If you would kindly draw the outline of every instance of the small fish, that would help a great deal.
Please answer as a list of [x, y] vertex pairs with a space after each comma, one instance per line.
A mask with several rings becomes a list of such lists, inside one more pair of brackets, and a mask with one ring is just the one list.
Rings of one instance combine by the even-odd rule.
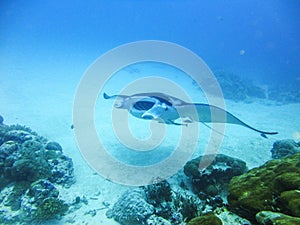
[[[110, 96], [105, 93], [103, 95], [104, 99], [111, 99], [118, 98], [114, 106], [115, 108], [126, 109], [134, 116], [141, 119], [150, 120], [156, 120], [161, 123], [177, 125], [189, 125], [187, 123], [200, 122], [209, 127], [206, 123], [227, 123], [240, 125], [246, 127], [259, 133], [262, 137], [267, 138], [267, 135], [274, 135], [279, 133], [277, 132], [268, 132], [257, 129], [245, 123], [229, 112], [216, 106], [198, 103], [188, 103], [175, 97], [161, 93], [142, 93], [129, 96], [125, 95], [114, 95]], [[178, 119], [182, 119], [183, 123], [174, 122]]]

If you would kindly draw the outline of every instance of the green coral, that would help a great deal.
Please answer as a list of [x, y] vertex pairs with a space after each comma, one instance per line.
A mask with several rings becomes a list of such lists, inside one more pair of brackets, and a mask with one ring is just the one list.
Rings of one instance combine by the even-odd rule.
[[39, 220], [47, 220], [55, 218], [63, 215], [67, 212], [68, 208], [68, 205], [63, 202], [65, 201], [55, 198], [51, 197], [44, 200], [41, 205], [38, 206], [36, 213], [36, 218]]
[[[299, 168], [300, 160], [300, 152], [294, 155], [283, 159], [273, 160], [266, 163], [261, 167], [253, 169], [242, 175], [235, 177], [230, 181], [228, 201], [231, 208], [236, 211], [236, 213], [250, 220], [255, 221], [255, 214], [261, 211], [280, 211], [282, 212], [299, 210], [300, 209], [289, 208], [294, 206], [299, 207], [299, 205], [292, 204], [292, 202], [289, 202], [289, 207], [287, 202], [282, 200], [288, 196], [283, 192], [300, 189], [300, 166]], [[278, 199], [282, 194], [281, 201], [278, 201]]]
[[222, 225], [222, 221], [216, 216], [215, 217], [214, 213], [210, 213], [194, 218], [187, 223], [187, 225]]

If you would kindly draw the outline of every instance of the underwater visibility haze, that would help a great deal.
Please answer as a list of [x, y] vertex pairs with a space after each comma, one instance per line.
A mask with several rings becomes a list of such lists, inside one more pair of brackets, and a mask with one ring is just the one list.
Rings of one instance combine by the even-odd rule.
[[31, 224], [58, 225], [62, 224], [155, 225], [241, 224], [300, 224], [299, 196], [300, 130], [300, 2], [296, 0], [196, 1], [101, 0], [79, 1], [28, 1], [0, 1], [0, 224]]

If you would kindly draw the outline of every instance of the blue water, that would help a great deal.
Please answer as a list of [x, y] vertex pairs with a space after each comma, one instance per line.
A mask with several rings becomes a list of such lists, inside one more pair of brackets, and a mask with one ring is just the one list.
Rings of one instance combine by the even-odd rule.
[[[108, 224], [105, 213], [100, 206], [106, 201], [112, 206], [121, 194], [123, 186], [118, 184], [136, 185], [148, 184], [149, 175], [155, 178], [163, 169], [155, 170], [155, 177], [151, 172], [142, 177], [133, 173], [130, 177], [137, 178], [138, 182], [133, 184], [125, 172], [112, 162], [120, 162], [138, 169], [132, 171], [143, 175], [139, 170], [152, 165], [157, 165], [163, 160], [172, 158], [176, 159], [166, 166], [166, 177], [174, 175], [184, 165], [178, 164], [176, 160], [203, 155], [209, 147], [216, 152], [239, 158], [247, 162], [249, 168], [256, 167], [271, 159], [270, 150], [275, 140], [286, 139], [300, 140], [299, 108], [300, 98], [300, 0], [217, 0], [211, 1], [181, 0], [87, 0], [45, 1], [27, 0], [1, 0], [0, 5], [0, 114], [4, 119], [5, 124], [22, 124], [30, 127], [40, 135], [60, 143], [65, 154], [73, 159], [77, 182], [61, 196], [71, 202], [79, 195], [90, 200], [88, 207], [98, 209], [96, 216], [89, 216], [85, 209], [74, 211], [70, 218], [54, 224], [65, 224], [71, 218], [79, 224], [97, 224]], [[81, 123], [82, 128], [91, 124], [88, 130], [81, 129], [81, 136], [77, 134], [78, 128], [74, 121], [74, 104], [81, 80], [98, 57], [123, 44], [143, 40], [155, 40], [171, 42], [189, 49], [203, 59], [222, 84], [227, 110], [256, 129], [280, 132], [264, 140], [258, 133], [244, 127], [232, 125], [227, 126], [225, 135], [221, 136], [223, 143], [219, 145], [218, 129], [209, 129], [201, 124], [195, 140], [191, 124], [187, 127], [161, 124], [155, 125], [165, 133], [152, 141], [157, 144], [145, 149], [127, 147], [119, 138], [113, 123], [124, 122], [113, 118], [114, 100], [104, 100], [103, 91], [110, 95], [116, 95], [139, 79], [155, 76], [171, 80], [188, 94], [192, 102], [207, 103], [207, 100], [195, 82], [182, 69], [172, 65], [155, 62], [137, 62], [119, 69], [106, 83], [102, 89], [97, 90], [93, 108], [94, 118]], [[152, 128], [153, 122], [128, 116], [129, 130], [134, 138], [144, 141], [153, 138]], [[95, 136], [101, 140], [107, 154], [117, 161], [109, 161], [99, 153], [102, 149], [90, 139], [91, 130], [95, 130]], [[165, 90], [163, 85], [153, 85], [150, 81], [147, 86], [136, 85], [135, 89], [139, 92]], [[82, 101], [82, 115], [85, 120], [85, 100], [89, 101], [89, 90], [98, 85], [97, 80], [87, 90], [87, 98]], [[88, 164], [109, 172], [101, 177], [95, 175], [95, 170], [89, 169]], [[90, 154], [84, 155], [77, 137], [81, 137]], [[166, 94], [177, 95], [176, 88], [172, 89], [173, 82]], [[114, 183], [115, 175], [123, 179]], [[186, 138], [181, 148], [181, 135]], [[121, 127], [118, 132], [127, 134]]]
[[[72, 81], [74, 77], [78, 78], [95, 59], [108, 50], [122, 44], [134, 41], [151, 39], [171, 41], [189, 48], [205, 60], [212, 70], [224, 70], [236, 73], [240, 76], [250, 77], [262, 83], [279, 82], [293, 82], [299, 78], [300, 50], [300, 2], [296, 0], [281, 1], [277, 0], [229, 1], [218, 0], [214, 1], [91, 1], [52, 1], [1, 1], [0, 6], [0, 66], [1, 77], [7, 78], [13, 76], [32, 79], [45, 77], [54, 83], [57, 77], [63, 76], [64, 81]], [[240, 54], [241, 49], [245, 54]]]

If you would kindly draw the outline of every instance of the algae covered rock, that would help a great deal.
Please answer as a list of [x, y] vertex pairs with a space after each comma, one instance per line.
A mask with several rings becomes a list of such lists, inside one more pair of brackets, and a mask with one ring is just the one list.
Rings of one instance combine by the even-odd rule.
[[191, 178], [194, 193], [198, 194], [198, 193], [203, 191], [210, 196], [214, 196], [222, 192], [226, 192], [228, 184], [231, 178], [235, 176], [243, 174], [247, 171], [246, 163], [239, 159], [230, 157], [222, 154], [206, 156], [204, 157], [214, 157], [214, 159], [208, 167], [203, 170], [199, 170], [199, 164], [203, 157], [199, 157], [188, 162], [186, 164], [184, 167], [184, 171], [185, 175]]
[[223, 208], [219, 208], [213, 211], [217, 217], [221, 219], [223, 225], [251, 225], [251, 222], [245, 219], [230, 211], [225, 207], [221, 207]]
[[286, 191], [281, 193], [278, 199], [278, 204], [282, 210], [282, 211], [294, 216], [300, 217], [300, 191], [298, 190], [292, 190], [290, 191]]
[[279, 140], [274, 142], [273, 147], [271, 150], [272, 156], [273, 159], [277, 159], [292, 155], [298, 152], [300, 152], [300, 142], [298, 143], [297, 144], [294, 140], [288, 139], [284, 140]]
[[[291, 201], [289, 201], [290, 197], [287, 197], [291, 194], [299, 196], [295, 190], [300, 190], [300, 153], [286, 158], [269, 161], [262, 166], [251, 170], [241, 176], [233, 177], [230, 183], [228, 201], [231, 208], [233, 210], [238, 214], [254, 222], [255, 214], [261, 211], [299, 212], [296, 209], [289, 207], [299, 207], [299, 205]], [[287, 191], [293, 191], [291, 192], [284, 193]]]
[[215, 215], [213, 213], [210, 213], [194, 218], [187, 223], [187, 225], [222, 225], [222, 221]]
[[261, 225], [299, 225], [300, 223], [300, 218], [289, 216], [281, 213], [269, 211], [262, 211], [256, 214], [256, 218], [257, 222]]

